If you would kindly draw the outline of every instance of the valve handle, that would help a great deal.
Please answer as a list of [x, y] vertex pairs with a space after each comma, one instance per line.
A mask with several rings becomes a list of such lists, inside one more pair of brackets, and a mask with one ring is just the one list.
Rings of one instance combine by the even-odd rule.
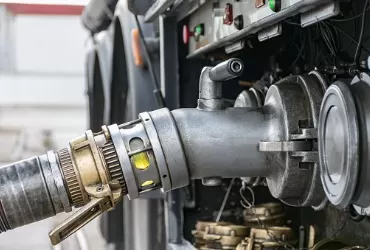
[[50, 232], [49, 235], [52, 245], [56, 245], [77, 231], [98, 216], [111, 207], [110, 200], [108, 196], [100, 198], [93, 198], [88, 204], [68, 218]]

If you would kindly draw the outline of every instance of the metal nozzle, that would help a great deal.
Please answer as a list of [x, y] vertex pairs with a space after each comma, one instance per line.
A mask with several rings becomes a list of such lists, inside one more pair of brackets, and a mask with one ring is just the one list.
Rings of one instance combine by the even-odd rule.
[[232, 58], [217, 65], [210, 70], [209, 74], [209, 78], [213, 81], [225, 81], [239, 76], [242, 74], [244, 67], [243, 63], [240, 59], [234, 58]]

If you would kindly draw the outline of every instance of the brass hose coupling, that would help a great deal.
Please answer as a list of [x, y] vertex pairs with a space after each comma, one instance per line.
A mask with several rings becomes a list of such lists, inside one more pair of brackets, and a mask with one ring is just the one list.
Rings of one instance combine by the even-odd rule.
[[116, 152], [111, 141], [110, 134], [106, 126], [103, 126], [103, 131], [94, 135], [91, 131], [87, 131], [84, 136], [79, 137], [71, 141], [69, 147], [58, 151], [59, 160], [71, 202], [74, 207], [78, 207], [85, 206], [52, 230], [49, 234], [52, 244], [56, 245], [95, 218], [104, 212], [113, 209], [115, 205], [126, 193], [126, 189], [122, 171], [121, 171]]

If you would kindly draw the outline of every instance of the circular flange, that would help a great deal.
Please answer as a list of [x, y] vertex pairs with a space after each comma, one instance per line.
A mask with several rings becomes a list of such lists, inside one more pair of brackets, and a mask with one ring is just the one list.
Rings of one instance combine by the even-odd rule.
[[128, 153], [121, 135], [119, 127], [115, 124], [114, 124], [107, 127], [109, 132], [115, 149], [117, 153], [119, 162], [122, 169], [123, 175], [127, 190], [127, 196], [130, 200], [138, 197], [139, 193], [136, 180]]
[[158, 135], [153, 122], [150, 115], [148, 113], [144, 112], [139, 114], [139, 116], [143, 122], [144, 127], [151, 144], [157, 165], [158, 171], [160, 175], [162, 187], [161, 189], [163, 192], [167, 192], [172, 190], [172, 187], [169, 170], [166, 161], [160, 141], [158, 137]]
[[358, 178], [355, 196], [353, 198], [352, 203], [361, 207], [370, 207], [370, 164], [370, 142], [369, 138], [370, 134], [370, 98], [369, 100], [370, 92], [370, 76], [364, 73], [359, 74], [361, 75], [355, 77], [351, 83], [350, 88], [353, 95], [356, 106], [357, 115], [358, 119], [360, 135], [359, 166], [360, 166], [359, 173], [359, 178]]
[[325, 95], [321, 106], [319, 123], [318, 127], [319, 157], [320, 161], [321, 179], [326, 195], [331, 203], [340, 208], [345, 208], [350, 202], [354, 194], [356, 186], [359, 167], [359, 129], [355, 104], [349, 88], [345, 83], [338, 81], [329, 87]]
[[259, 107], [263, 106], [264, 98], [263, 94], [253, 88], [250, 88], [247, 92], [246, 90], [240, 93], [236, 99], [234, 105], [234, 107]]

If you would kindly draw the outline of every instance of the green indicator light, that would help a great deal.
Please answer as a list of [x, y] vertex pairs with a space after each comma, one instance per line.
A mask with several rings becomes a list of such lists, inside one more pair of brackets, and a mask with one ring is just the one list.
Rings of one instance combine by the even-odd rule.
[[197, 27], [196, 25], [195, 32], [198, 34], [202, 34], [203, 30], [201, 26], [202, 25], [198, 25]]
[[269, 0], [269, 6], [272, 11], [276, 11], [276, 1], [274, 0]]

